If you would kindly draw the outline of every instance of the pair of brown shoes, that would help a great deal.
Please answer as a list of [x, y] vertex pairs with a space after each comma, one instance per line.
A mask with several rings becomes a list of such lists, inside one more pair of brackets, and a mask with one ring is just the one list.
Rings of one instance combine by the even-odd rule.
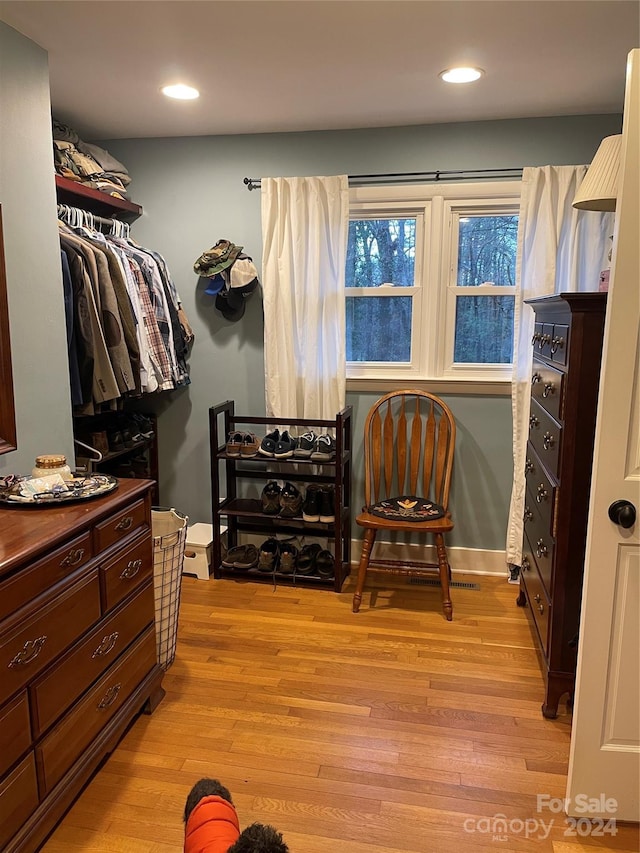
[[260, 441], [254, 433], [235, 431], [230, 433], [226, 446], [226, 452], [228, 456], [237, 457], [253, 457], [257, 455], [260, 445]]

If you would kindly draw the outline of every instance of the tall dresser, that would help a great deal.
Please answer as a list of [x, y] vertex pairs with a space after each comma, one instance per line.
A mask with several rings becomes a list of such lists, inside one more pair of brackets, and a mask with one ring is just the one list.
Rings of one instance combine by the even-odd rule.
[[545, 691], [542, 713], [546, 718], [556, 718], [560, 698], [574, 689], [589, 497], [606, 302], [606, 293], [566, 293], [527, 301], [535, 313], [535, 331], [532, 339], [533, 355], [529, 433], [525, 471], [526, 481], [523, 548], [518, 605], [528, 607], [545, 679]]
[[162, 670], [157, 663], [154, 617], [154, 594], [150, 491], [154, 483], [147, 480], [121, 480], [115, 492], [96, 500], [56, 507], [10, 507], [0, 510], [0, 849], [5, 853], [31, 853], [39, 847], [141, 709], [152, 711], [162, 697]]

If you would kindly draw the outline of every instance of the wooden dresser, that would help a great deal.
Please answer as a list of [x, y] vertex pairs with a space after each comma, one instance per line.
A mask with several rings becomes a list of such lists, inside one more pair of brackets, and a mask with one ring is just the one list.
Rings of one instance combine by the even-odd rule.
[[95, 500], [53, 508], [5, 508], [0, 511], [0, 849], [5, 853], [27, 853], [37, 850], [141, 709], [152, 711], [163, 696], [161, 684], [163, 672], [157, 663], [154, 617], [153, 559], [150, 491], [153, 484], [147, 480], [122, 480], [112, 494]]
[[548, 718], [556, 718], [560, 698], [574, 689], [589, 497], [606, 301], [606, 294], [595, 293], [579, 294], [568, 293], [528, 300], [535, 313], [535, 332], [532, 340], [533, 356], [529, 434], [527, 449], [523, 552], [518, 603], [522, 607], [528, 603], [546, 682], [542, 714]]

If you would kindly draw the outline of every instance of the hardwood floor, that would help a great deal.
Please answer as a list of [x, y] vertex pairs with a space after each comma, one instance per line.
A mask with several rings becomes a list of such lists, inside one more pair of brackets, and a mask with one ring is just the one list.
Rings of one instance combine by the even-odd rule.
[[518, 588], [499, 578], [455, 575], [455, 579], [479, 582], [480, 590], [453, 588], [454, 622], [444, 621], [438, 588], [412, 585], [406, 579], [376, 578], [373, 592], [365, 591], [360, 614], [351, 613], [353, 579], [347, 582], [344, 593], [252, 583], [184, 578], [177, 655], [164, 680], [167, 696], [151, 716], [140, 716], [44, 847], [43, 853], [165, 853], [180, 853], [183, 840], [182, 809], [190, 787], [201, 776], [217, 776], [232, 792], [242, 826], [258, 820], [280, 828], [293, 853], [450, 853], [507, 851], [569, 853], [600, 850], [638, 851], [638, 827], [622, 826], [615, 837], [573, 834], [562, 815], [536, 810], [536, 794], [564, 797], [571, 719], [564, 706], [557, 721], [543, 720], [540, 711], [543, 684], [525, 612], [514, 606]]

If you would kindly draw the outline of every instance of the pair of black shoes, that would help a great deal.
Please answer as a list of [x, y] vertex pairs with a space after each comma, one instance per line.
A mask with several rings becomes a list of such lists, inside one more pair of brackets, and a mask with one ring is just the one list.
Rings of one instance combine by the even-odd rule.
[[257, 567], [259, 571], [266, 573], [273, 573], [277, 571], [283, 574], [300, 575], [306, 576], [315, 575], [325, 579], [334, 578], [334, 558], [330, 551], [324, 549], [317, 543], [306, 545], [299, 550], [291, 541], [280, 541], [272, 537], [264, 541], [259, 549]]
[[305, 499], [302, 510], [302, 516], [304, 521], [311, 522], [334, 523], [335, 519], [335, 492], [333, 486], [326, 486], [310, 485], [307, 487]]
[[262, 491], [261, 499], [262, 503], [262, 512], [269, 515], [278, 515], [281, 517], [295, 517], [300, 515], [301, 510], [303, 503], [303, 499], [299, 490], [292, 484], [288, 482], [281, 488], [276, 481], [269, 481]]

